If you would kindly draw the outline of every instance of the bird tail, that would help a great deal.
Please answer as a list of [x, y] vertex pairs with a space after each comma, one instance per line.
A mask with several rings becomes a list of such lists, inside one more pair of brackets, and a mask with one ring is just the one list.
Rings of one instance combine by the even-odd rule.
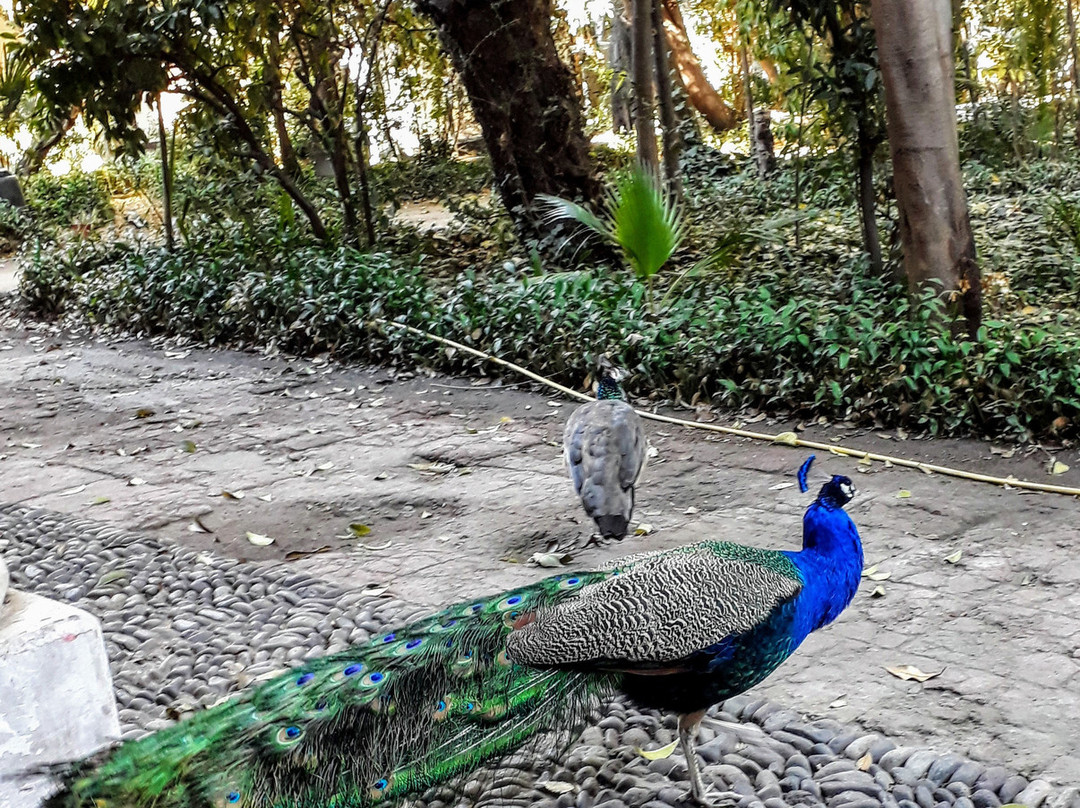
[[458, 605], [433, 616], [336, 655], [312, 661], [249, 692], [144, 739], [120, 745], [98, 759], [77, 764], [66, 775], [61, 790], [46, 802], [44, 808], [219, 808], [367, 806], [412, 793], [472, 769], [484, 761], [508, 753], [535, 734], [582, 719], [599, 694], [612, 692], [612, 675], [529, 668], [512, 662], [505, 652], [506, 637], [523, 615], [610, 573], [556, 576], [524, 589]]

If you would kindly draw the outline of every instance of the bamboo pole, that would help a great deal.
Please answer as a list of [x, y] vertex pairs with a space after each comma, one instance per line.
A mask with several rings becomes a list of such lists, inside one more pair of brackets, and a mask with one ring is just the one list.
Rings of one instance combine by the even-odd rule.
[[[800, 439], [792, 432], [772, 434], [687, 420], [636, 409], [641, 417], [648, 420], [755, 440], [828, 452], [832, 454], [891, 464], [898, 467], [916, 469], [926, 473], [943, 475], [1006, 487], [1072, 496], [1080, 496], [1080, 489], [1017, 479], [1011, 476], [1003, 478], [851, 448]], [[566, 387], [507, 360], [403, 323], [376, 318], [373, 322], [399, 328], [507, 368], [580, 401], [592, 401], [592, 397]]]

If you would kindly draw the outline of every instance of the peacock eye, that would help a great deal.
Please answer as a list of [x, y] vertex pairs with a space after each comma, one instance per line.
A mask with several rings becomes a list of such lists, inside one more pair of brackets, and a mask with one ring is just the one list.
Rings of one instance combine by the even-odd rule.
[[229, 793], [226, 797], [228, 803], [233, 804], [238, 803], [241, 796], [239, 792], [234, 791]]
[[308, 683], [314, 679], [314, 674], [309, 672], [304, 674], [299, 677], [296, 681], [297, 686], [302, 686]]
[[388, 781], [384, 778], [385, 779], [381, 779], [374, 784], [374, 788], [381, 791], [385, 789], [388, 785]]

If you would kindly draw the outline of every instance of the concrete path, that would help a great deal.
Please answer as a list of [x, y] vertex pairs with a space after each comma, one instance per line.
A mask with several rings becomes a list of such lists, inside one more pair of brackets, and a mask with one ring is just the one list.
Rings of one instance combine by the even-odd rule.
[[[801, 514], [809, 500], [792, 485], [803, 451], [649, 424], [650, 439], [658, 451], [642, 480], [636, 517], [651, 529], [616, 546], [579, 548], [591, 531], [564, 477], [558, 443], [571, 403], [487, 379], [454, 379], [140, 341], [114, 343], [9, 322], [0, 332], [0, 499], [59, 510], [247, 560], [286, 560], [299, 571], [432, 606], [533, 580], [549, 571], [525, 563], [535, 552], [555, 550], [572, 553], [571, 566], [587, 567], [619, 555], [713, 537], [765, 546], [797, 547]], [[854, 476], [861, 494], [850, 506], [875, 573], [837, 624], [813, 637], [758, 693], [814, 717], [827, 716], [882, 732], [898, 742], [956, 752], [1067, 786], [1080, 784], [1080, 541], [1077, 502], [819, 455], [818, 486], [828, 472]], [[980, 442], [905, 440], [903, 435], [863, 433], [840, 426], [807, 429], [817, 439], [1004, 475], [1079, 485], [1077, 452], [1017, 451]], [[900, 679], [885, 669], [905, 664], [938, 676], [923, 682]], [[1052, 456], [1073, 469], [1052, 479], [1045, 469]], [[253, 545], [248, 533], [274, 538], [270, 546]], [[762, 421], [755, 428], [778, 432], [786, 426]]]

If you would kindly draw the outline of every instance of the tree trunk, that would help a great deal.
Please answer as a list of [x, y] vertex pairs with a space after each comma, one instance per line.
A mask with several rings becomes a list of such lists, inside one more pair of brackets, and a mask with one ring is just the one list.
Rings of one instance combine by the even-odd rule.
[[876, 275], [880, 275], [883, 269], [883, 259], [876, 219], [876, 194], [874, 186], [873, 163], [878, 142], [867, 134], [864, 127], [860, 125], [858, 137], [857, 193], [864, 247], [869, 257], [871, 271]]
[[906, 275], [912, 292], [932, 281], [937, 281], [966, 322], [968, 333], [974, 337], [981, 323], [981, 284], [960, 169], [953, 91], [952, 43], [948, 5], [929, 0], [875, 0], [871, 6], [885, 91], [888, 131]]
[[1069, 35], [1069, 43], [1071, 59], [1071, 92], [1073, 103], [1073, 110], [1075, 117], [1074, 140], [1077, 146], [1080, 147], [1080, 63], [1080, 54], [1078, 54], [1077, 33], [1073, 4], [1073, 0], [1066, 0], [1066, 18]]
[[540, 236], [549, 229], [533, 202], [539, 193], [596, 201], [601, 191], [589, 157], [579, 101], [568, 70], [559, 59], [550, 27], [553, 0], [416, 0], [417, 8], [433, 20], [470, 97], [475, 117], [481, 126], [502, 201], [524, 237]]
[[48, 154], [60, 141], [74, 125], [80, 113], [80, 107], [73, 107], [67, 116], [56, 121], [51, 131], [35, 142], [22, 157], [16, 167], [15, 172], [20, 177], [28, 177], [40, 170]]
[[614, 133], [629, 132], [632, 127], [631, 102], [631, 95], [629, 83], [631, 43], [629, 25], [626, 18], [624, 0], [614, 0], [612, 7], [612, 20], [608, 55], [609, 65], [612, 71], [611, 86], [611, 109]]
[[173, 172], [171, 162], [171, 158], [161, 103], [161, 97], [159, 93], [157, 100], [157, 111], [159, 142], [159, 153], [162, 171], [163, 201], [163, 223], [166, 240], [166, 248], [170, 253], [175, 251], [172, 204], [173, 200]]
[[679, 168], [679, 159], [683, 146], [676, 117], [669, 64], [669, 51], [662, 23], [660, 0], [651, 0], [652, 10], [653, 47], [656, 85], [658, 93], [662, 131], [664, 169], [668, 187], [679, 199], [682, 195], [682, 186]]
[[692, 104], [705, 118], [715, 131], [722, 132], [735, 128], [737, 124], [737, 117], [734, 111], [708, 82], [700, 63], [692, 50], [677, 0], [662, 0], [665, 30], [684, 85]]
[[268, 43], [267, 53], [268, 61], [267, 68], [268, 74], [267, 81], [274, 124], [282, 169], [293, 178], [299, 178], [301, 171], [297, 155], [287, 128], [282, 88], [280, 57], [280, 46], [275, 35]]
[[655, 103], [653, 59], [652, 12], [653, 0], [630, 0], [632, 8], [631, 28], [634, 102], [634, 118], [638, 161], [655, 175], [658, 170], [658, 159], [654, 118]]

